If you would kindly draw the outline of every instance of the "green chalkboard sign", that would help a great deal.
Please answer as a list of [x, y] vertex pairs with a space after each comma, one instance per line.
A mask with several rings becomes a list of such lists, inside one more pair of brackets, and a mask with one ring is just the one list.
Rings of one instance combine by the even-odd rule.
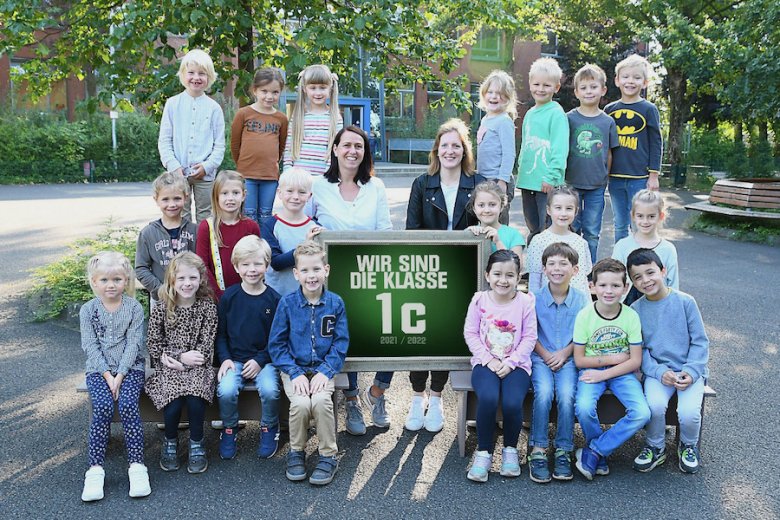
[[468, 232], [416, 231], [397, 232], [323, 232], [320, 236], [326, 248], [330, 270], [327, 287], [344, 299], [349, 323], [350, 343], [347, 362], [373, 361], [373, 366], [381, 368], [377, 361], [384, 361], [386, 366], [398, 370], [407, 366], [425, 370], [426, 359], [436, 369], [462, 368], [471, 355], [463, 339], [463, 326], [467, 307], [475, 291], [482, 289], [485, 260], [491, 249], [488, 242]]

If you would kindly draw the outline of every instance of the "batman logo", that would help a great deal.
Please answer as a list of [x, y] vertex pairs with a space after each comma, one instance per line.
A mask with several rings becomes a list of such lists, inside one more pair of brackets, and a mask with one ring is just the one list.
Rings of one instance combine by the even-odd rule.
[[618, 135], [625, 136], [637, 134], [643, 131], [647, 125], [646, 119], [641, 114], [630, 109], [623, 108], [615, 111], [609, 114], [615, 121]]

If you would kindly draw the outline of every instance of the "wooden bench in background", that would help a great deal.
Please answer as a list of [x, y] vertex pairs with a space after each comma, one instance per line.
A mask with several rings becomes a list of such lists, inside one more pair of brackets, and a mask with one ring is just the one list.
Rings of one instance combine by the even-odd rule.
[[[458, 393], [457, 433], [459, 452], [460, 456], [465, 456], [465, 448], [467, 429], [467, 421], [475, 419], [476, 415], [476, 398], [471, 383], [471, 371], [455, 371], [450, 373], [450, 383], [453, 390]], [[625, 415], [625, 409], [618, 399], [609, 390], [598, 402], [598, 415], [602, 424], [612, 425]], [[666, 425], [678, 427], [676, 399], [676, 393], [670, 401], [667, 410]], [[532, 412], [533, 392], [531, 387], [524, 402], [524, 421], [530, 422]], [[704, 422], [704, 406], [706, 399], [716, 397], [716, 393], [710, 386], [705, 386], [704, 397], [702, 404], [702, 426]], [[554, 401], [550, 413], [550, 422], [555, 423], [557, 413]], [[679, 441], [679, 428], [676, 428], [677, 441]], [[701, 435], [698, 443], [701, 444]]]

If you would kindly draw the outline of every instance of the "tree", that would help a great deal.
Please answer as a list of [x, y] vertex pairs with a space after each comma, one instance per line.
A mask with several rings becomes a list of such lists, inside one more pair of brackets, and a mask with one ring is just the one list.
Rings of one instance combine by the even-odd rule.
[[[100, 83], [99, 101], [108, 102], [112, 93], [124, 93], [134, 102], [146, 104], [152, 111], [160, 112], [164, 99], [180, 89], [176, 77], [177, 35], [185, 36], [187, 48], [202, 48], [212, 54], [220, 79], [217, 90], [229, 79], [238, 78], [239, 92], [248, 85], [256, 63], [284, 68], [295, 84], [297, 73], [308, 63], [327, 62], [349, 87], [359, 62], [359, 48], [371, 55], [371, 76], [385, 81], [390, 90], [403, 82], [431, 81], [452, 72], [482, 26], [529, 34], [538, 29], [538, 0], [454, 0], [446, 2], [431, 0], [269, 0], [263, 3], [249, 0], [161, 0], [76, 0], [65, 4], [44, 3], [45, 7], [22, 0], [10, 0], [0, 4], [0, 53], [13, 53], [25, 46], [34, 45], [35, 57], [25, 64], [21, 79], [27, 79], [33, 94], [40, 95], [48, 91], [53, 82], [74, 74], [83, 79], [88, 69], [94, 71]], [[460, 90], [457, 78], [442, 82], [452, 101], [464, 107], [469, 95]]]

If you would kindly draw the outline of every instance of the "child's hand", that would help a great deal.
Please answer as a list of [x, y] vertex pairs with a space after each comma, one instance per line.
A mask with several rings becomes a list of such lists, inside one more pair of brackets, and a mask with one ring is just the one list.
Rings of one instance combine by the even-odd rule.
[[120, 388], [125, 375], [117, 374], [113, 379], [113, 388], [111, 389], [114, 400], [118, 402]]
[[294, 391], [296, 395], [306, 396], [310, 395], [310, 388], [309, 379], [303, 374], [298, 376], [291, 381], [293, 386]]
[[551, 353], [549, 357], [545, 360], [545, 364], [553, 371], [557, 371], [564, 365], [568, 358], [562, 351], [556, 351]]
[[176, 360], [172, 357], [165, 354], [161, 354], [160, 361], [162, 365], [170, 369], [178, 371], [183, 371], [187, 368], [180, 362]]
[[603, 381], [603, 371], [599, 370], [584, 370], [580, 375], [579, 380], [586, 383], [597, 383]]
[[646, 188], [649, 190], [654, 191], [658, 191], [660, 186], [659, 187], [659, 183], [658, 174], [650, 174], [647, 180]]
[[183, 171], [183, 167], [180, 167], [178, 168], [171, 173], [177, 174], [182, 176], [184, 175]]
[[676, 375], [676, 381], [674, 385], [677, 390], [684, 390], [690, 386], [693, 382], [692, 376], [686, 372], [682, 371]]
[[191, 350], [184, 353], [180, 356], [181, 363], [186, 366], [192, 366], [190, 367], [199, 366], [205, 364], [205, 358], [202, 353], [196, 350]]
[[554, 188], [555, 187], [543, 181], [541, 186], [541, 190], [542, 192], [547, 194], [551, 193]]
[[328, 382], [328, 377], [319, 371], [309, 382], [309, 390], [311, 395], [324, 391]]
[[668, 370], [662, 374], [661, 383], [667, 386], [675, 386], [677, 382], [677, 375], [673, 370]]
[[467, 230], [471, 231], [475, 236], [480, 234], [482, 233], [482, 229], [480, 225], [475, 225], [467, 227]]
[[513, 369], [512, 367], [501, 361], [501, 365], [499, 369], [495, 372], [498, 377], [502, 379], [511, 373]]
[[502, 362], [497, 359], [494, 358], [485, 366], [495, 373], [498, 373], [502, 366]]
[[244, 364], [241, 375], [246, 379], [254, 379], [257, 375], [260, 372], [261, 368], [257, 362], [253, 359]]
[[498, 247], [500, 243], [498, 236], [498, 231], [494, 228], [490, 226], [481, 227], [485, 236], [485, 237], [489, 239], [497, 245], [497, 249], [505, 249], [502, 247]]
[[306, 240], [310, 240], [314, 237], [320, 234], [320, 233], [323, 229], [323, 228], [319, 226], [315, 226], [311, 228], [310, 228], [306, 236]]
[[219, 383], [229, 370], [235, 371], [235, 366], [232, 360], [226, 359], [220, 366], [217, 377]]
[[204, 178], [206, 174], [205, 168], [202, 163], [199, 163], [191, 165], [190, 170], [191, 172], [190, 177], [194, 180], [199, 180]]

